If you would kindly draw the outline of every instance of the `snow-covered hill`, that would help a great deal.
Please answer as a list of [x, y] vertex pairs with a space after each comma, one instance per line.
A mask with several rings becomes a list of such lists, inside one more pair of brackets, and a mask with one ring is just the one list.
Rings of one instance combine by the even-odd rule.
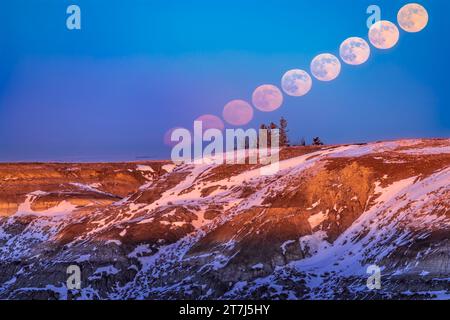
[[[263, 176], [258, 165], [174, 165], [168, 162], [112, 164], [1, 164], [0, 172], [0, 298], [17, 299], [236, 299], [360, 299], [383, 298], [410, 299], [450, 299], [450, 140], [404, 140], [357, 145], [285, 148], [281, 153], [280, 171], [272, 176]], [[67, 290], [67, 268], [70, 264], [80, 266], [82, 273], [80, 290]], [[381, 289], [371, 290], [367, 286], [368, 266], [378, 266], [381, 271]]]

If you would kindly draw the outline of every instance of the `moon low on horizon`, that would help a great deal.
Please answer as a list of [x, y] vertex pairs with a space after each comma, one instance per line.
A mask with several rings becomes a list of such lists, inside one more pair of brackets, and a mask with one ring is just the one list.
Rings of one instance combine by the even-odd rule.
[[406, 5], [400, 9], [397, 17], [400, 27], [407, 32], [414, 33], [419, 32], [427, 26], [429, 18], [427, 10], [422, 6], [416, 3], [412, 3]]
[[353, 65], [360, 65], [364, 63], [369, 59], [370, 53], [370, 47], [368, 43], [364, 39], [357, 37], [352, 37], [347, 39], [341, 44], [340, 49], [340, 55], [343, 61], [348, 64]]
[[164, 140], [164, 144], [167, 146], [173, 147], [174, 146], [179, 142], [177, 141], [173, 141], [172, 138], [172, 134], [173, 134], [175, 130], [180, 129], [184, 129], [186, 128], [178, 127], [174, 127], [170, 129], [165, 132], [163, 140]]
[[281, 83], [283, 91], [288, 95], [298, 97], [306, 95], [311, 89], [312, 85], [312, 79], [310, 75], [306, 71], [298, 69], [295, 69], [288, 71], [283, 75]]
[[398, 42], [400, 34], [398, 29], [396, 25], [391, 22], [386, 20], [382, 20], [372, 25], [369, 31], [369, 39], [373, 46], [379, 49], [384, 49], [382, 50], [393, 48]]
[[311, 63], [311, 71], [314, 77], [321, 81], [331, 81], [337, 78], [340, 73], [341, 69], [341, 64], [338, 58], [332, 54], [324, 53], [326, 54], [321, 54], [315, 57]]
[[197, 118], [195, 121], [201, 121], [202, 123], [202, 127], [203, 131], [205, 131], [209, 129], [217, 129], [222, 131], [225, 127], [223, 121], [218, 117], [214, 115], [209, 114], [205, 114]]

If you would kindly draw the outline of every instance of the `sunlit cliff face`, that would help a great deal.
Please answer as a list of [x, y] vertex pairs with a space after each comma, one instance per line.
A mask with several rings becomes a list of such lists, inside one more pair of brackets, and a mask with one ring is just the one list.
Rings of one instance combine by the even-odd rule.
[[[411, 289], [410, 282], [424, 298], [448, 294], [446, 283], [439, 281], [449, 274], [446, 262], [450, 224], [450, 140], [405, 140], [369, 144], [286, 148], [281, 151], [280, 171], [272, 176], [260, 176], [260, 165], [174, 165], [169, 162], [155, 162], [115, 164], [1, 164], [0, 169], [1, 205], [3, 216], [0, 220], [0, 260], [6, 271], [0, 275], [0, 297], [19, 298], [62, 298], [66, 294], [74, 297], [92, 294], [103, 299], [113, 295], [124, 298], [299, 298], [332, 298], [338, 294], [350, 298], [409, 297], [403, 293]], [[368, 263], [383, 266], [384, 288], [376, 293], [364, 291]], [[86, 287], [78, 292], [65, 291], [66, 267], [73, 264], [81, 266]], [[334, 290], [343, 286], [350, 289], [345, 294]]]

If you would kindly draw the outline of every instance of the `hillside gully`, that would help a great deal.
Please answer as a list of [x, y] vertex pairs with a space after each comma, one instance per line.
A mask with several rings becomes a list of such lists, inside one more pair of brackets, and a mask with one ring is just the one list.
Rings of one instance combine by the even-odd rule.
[[[444, 299], [449, 297], [448, 282], [450, 271], [450, 139], [416, 139], [359, 144], [281, 148], [278, 171], [270, 175], [261, 175], [262, 164], [175, 164], [170, 161], [150, 161], [123, 163], [0, 163], [0, 299], [134, 299], [165, 300], [374, 299]], [[202, 313], [257, 314], [270, 311], [270, 304], [230, 303], [227, 308], [209, 309], [210, 305], [187, 303], [177, 308], [178, 314]], [[379, 285], [368, 286], [368, 270], [379, 270]]]

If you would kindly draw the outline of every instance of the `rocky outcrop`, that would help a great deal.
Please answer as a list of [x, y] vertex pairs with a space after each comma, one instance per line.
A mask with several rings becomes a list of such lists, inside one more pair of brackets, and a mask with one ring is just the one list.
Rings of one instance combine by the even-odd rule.
[[[167, 171], [161, 168], [169, 162], [141, 162], [139, 163], [107, 163], [87, 164], [83, 163], [75, 164], [49, 164], [35, 163], [13, 164], [0, 164], [0, 216], [9, 216], [17, 212], [20, 204], [24, 202], [27, 194], [38, 191], [41, 193], [33, 203], [33, 211], [43, 211], [55, 207], [65, 200], [77, 206], [86, 206], [92, 204], [108, 205], [120, 199], [133, 194], [144, 184], [156, 179]], [[148, 168], [152, 168], [150, 172]]]
[[[271, 176], [261, 176], [260, 165], [172, 165], [166, 162], [107, 164], [0, 164], [0, 211], [0, 264], [0, 298], [25, 299], [269, 299], [393, 298], [416, 299], [450, 298], [448, 279], [450, 275], [450, 139], [393, 141], [368, 144], [313, 147], [294, 147], [283, 149], [280, 156], [280, 171]], [[78, 265], [82, 271], [82, 287], [78, 290], [66, 289], [68, 265]], [[376, 291], [367, 288], [367, 267], [376, 264], [382, 271], [382, 287]]]

